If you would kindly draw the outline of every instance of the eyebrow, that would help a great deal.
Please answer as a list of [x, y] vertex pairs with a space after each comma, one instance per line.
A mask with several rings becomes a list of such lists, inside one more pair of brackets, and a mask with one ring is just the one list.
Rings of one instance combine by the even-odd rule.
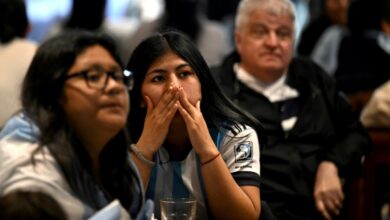
[[112, 70], [121, 70], [122, 68], [117, 64], [111, 64], [107, 65], [107, 66], [96, 63], [92, 63], [92, 64], [85, 65], [84, 68], [85, 69], [95, 69]]
[[[166, 70], [161, 68], [158, 68], [154, 69], [146, 73], [146, 75], [152, 74], [155, 73], [165, 73], [166, 71]], [[177, 71], [185, 67], [191, 67], [188, 63], [184, 63], [182, 64], [181, 64], [176, 67], [175, 66], [175, 71]]]
[[265, 23], [261, 21], [254, 21], [249, 23], [249, 27], [267, 27], [266, 23]]

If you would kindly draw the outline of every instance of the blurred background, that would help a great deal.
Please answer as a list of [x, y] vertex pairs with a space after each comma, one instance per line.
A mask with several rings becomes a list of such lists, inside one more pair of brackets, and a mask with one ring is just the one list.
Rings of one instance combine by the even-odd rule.
[[[72, 6], [72, 0], [26, 0], [27, 11], [31, 27], [31, 31], [28, 36], [29, 39], [40, 43], [45, 37], [51, 27], [56, 24], [65, 21], [70, 14]], [[164, 13], [164, 0], [107, 0], [106, 15], [109, 20], [116, 22], [126, 19], [133, 19], [137, 21], [150, 20], [156, 19]], [[227, 22], [234, 13], [238, 2], [237, 0], [197, 0], [202, 2], [203, 7], [202, 8], [204, 14], [212, 20], [223, 22]], [[296, 6], [296, 8], [298, 15], [297, 23], [298, 31], [297, 35], [298, 37], [303, 27], [310, 20], [310, 13], [313, 14], [312, 17], [319, 14], [323, 0], [312, 0], [310, 4], [310, 0], [292, 0]]]
[[[58, 23], [64, 22], [70, 15], [72, 7], [72, 0], [26, 0], [27, 12], [31, 27], [31, 31], [28, 35], [29, 39], [40, 43], [45, 37], [51, 27]], [[163, 10], [162, 1], [163, 0], [107, 0], [106, 13], [107, 18], [115, 22], [120, 22], [125, 19], [132, 19], [136, 20], [147, 19], [154, 19], [161, 15]], [[141, 16], [141, 11], [142, 13], [142, 19]]]

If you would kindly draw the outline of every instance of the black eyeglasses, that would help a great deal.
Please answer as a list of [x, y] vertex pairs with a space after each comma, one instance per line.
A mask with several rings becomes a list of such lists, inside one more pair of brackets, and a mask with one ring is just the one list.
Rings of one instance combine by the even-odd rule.
[[107, 85], [109, 77], [110, 77], [116, 81], [124, 84], [127, 90], [132, 90], [133, 86], [133, 75], [131, 71], [125, 70], [124, 71], [118, 70], [110, 71], [106, 71], [100, 68], [95, 68], [91, 69], [75, 73], [72, 74], [67, 76], [66, 79], [67, 80], [71, 78], [78, 77], [82, 76], [86, 82], [87, 86], [93, 89], [95, 89], [99, 90], [104, 89]]

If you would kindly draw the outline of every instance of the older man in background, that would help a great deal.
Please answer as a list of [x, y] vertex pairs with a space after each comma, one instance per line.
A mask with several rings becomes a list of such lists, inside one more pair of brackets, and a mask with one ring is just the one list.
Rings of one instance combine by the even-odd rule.
[[295, 12], [290, 0], [242, 0], [237, 10], [235, 39], [236, 51], [228, 57], [220, 67], [212, 69], [214, 76], [227, 96], [237, 103], [240, 107], [261, 121], [268, 136], [268, 143], [262, 151], [262, 199], [266, 201], [278, 219], [328, 219], [343, 218], [345, 203], [345, 192], [343, 188], [347, 187], [352, 175], [360, 170], [362, 156], [368, 151], [370, 144], [367, 134], [344, 97], [336, 88], [335, 82], [318, 66], [311, 61], [300, 58], [293, 58]]

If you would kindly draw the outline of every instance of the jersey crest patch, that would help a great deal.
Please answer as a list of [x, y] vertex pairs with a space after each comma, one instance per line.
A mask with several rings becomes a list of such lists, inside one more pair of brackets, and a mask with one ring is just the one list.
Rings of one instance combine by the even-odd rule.
[[245, 141], [247, 142], [242, 142], [235, 145], [234, 149], [235, 157], [236, 162], [240, 163], [244, 162], [251, 161], [253, 157], [253, 145], [251, 141]]

